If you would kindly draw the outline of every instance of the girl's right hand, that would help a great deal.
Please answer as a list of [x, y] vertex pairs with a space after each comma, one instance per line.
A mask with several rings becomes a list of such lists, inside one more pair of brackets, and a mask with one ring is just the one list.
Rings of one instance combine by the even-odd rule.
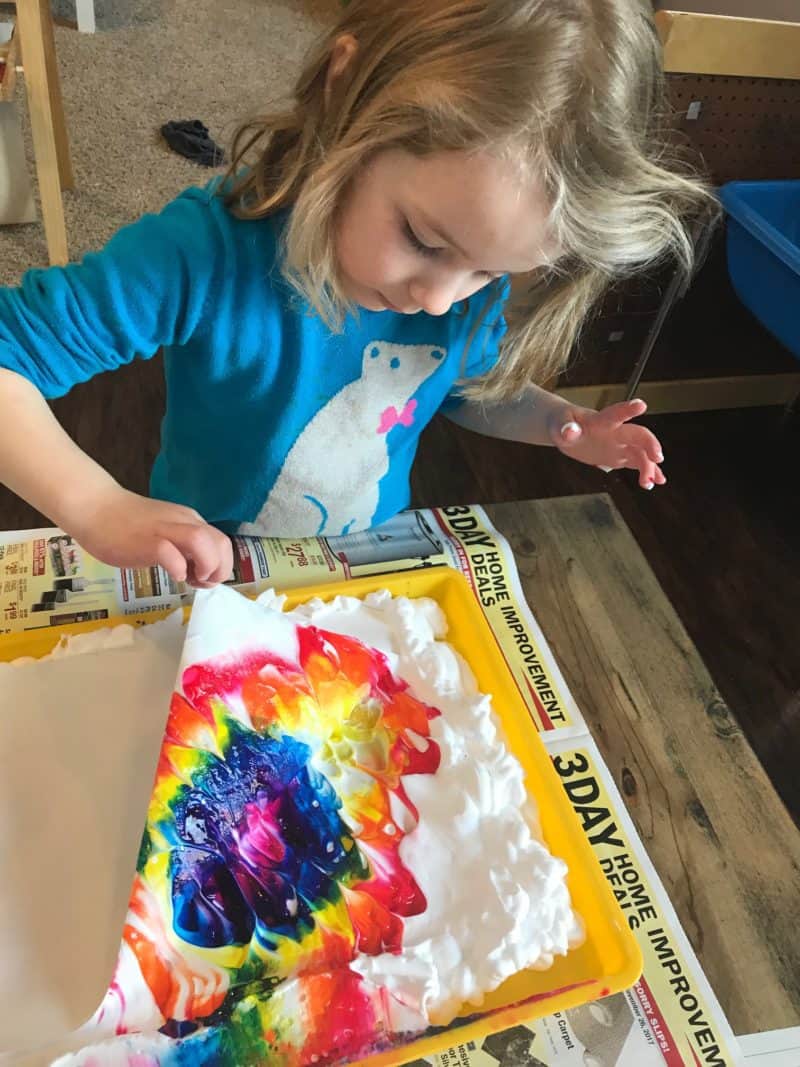
[[233, 571], [232, 543], [224, 533], [209, 524], [194, 510], [188, 507], [141, 496], [114, 484], [105, 486], [84, 503], [82, 515], [70, 523], [68, 531], [88, 553], [105, 563], [118, 567], [145, 567], [160, 564], [175, 581], [185, 581], [197, 588], [209, 588], [230, 578]]
[[117, 567], [162, 566], [175, 581], [186, 581], [197, 587], [209, 587], [231, 578], [233, 568], [232, 543], [191, 508], [143, 497], [122, 488], [106, 471], [76, 445], [59, 424], [39, 389], [16, 372], [0, 368], [0, 480], [77, 540], [80, 545], [99, 560]]

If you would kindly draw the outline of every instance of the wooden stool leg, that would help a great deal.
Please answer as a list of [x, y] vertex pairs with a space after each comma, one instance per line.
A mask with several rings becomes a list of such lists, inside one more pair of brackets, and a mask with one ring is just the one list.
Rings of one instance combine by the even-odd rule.
[[59, 156], [52, 101], [48, 82], [48, 39], [52, 50], [52, 27], [47, 29], [50, 18], [49, 8], [45, 9], [46, 0], [17, 0], [17, 25], [22, 48], [22, 55], [44, 226], [51, 263], [63, 264], [68, 262], [66, 232], [61, 194]]
[[50, 4], [43, 0], [41, 4], [43, 35], [47, 73], [47, 83], [58, 157], [59, 173], [62, 190], [75, 188], [71, 161], [56, 52], [53, 22]]

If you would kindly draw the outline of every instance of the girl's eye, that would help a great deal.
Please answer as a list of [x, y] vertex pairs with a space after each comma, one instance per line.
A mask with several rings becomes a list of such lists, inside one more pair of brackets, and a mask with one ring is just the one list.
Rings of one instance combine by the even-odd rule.
[[426, 245], [415, 233], [408, 220], [405, 220], [403, 228], [405, 237], [414, 249], [422, 255], [430, 257], [435, 256], [440, 253], [444, 249]]

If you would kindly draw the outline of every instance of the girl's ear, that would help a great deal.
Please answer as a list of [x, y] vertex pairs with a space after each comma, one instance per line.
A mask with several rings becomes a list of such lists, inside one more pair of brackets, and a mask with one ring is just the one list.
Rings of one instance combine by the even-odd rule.
[[343, 34], [338, 37], [334, 43], [329, 62], [325, 85], [325, 103], [328, 104], [333, 90], [350, 68], [359, 48], [357, 39], [351, 34]]

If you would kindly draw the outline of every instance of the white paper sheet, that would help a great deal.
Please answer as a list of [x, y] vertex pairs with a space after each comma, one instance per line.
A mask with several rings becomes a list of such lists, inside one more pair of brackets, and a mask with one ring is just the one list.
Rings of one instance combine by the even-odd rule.
[[739, 1040], [745, 1057], [746, 1067], [800, 1067], [800, 1026], [765, 1032], [740, 1037]]
[[179, 613], [159, 624], [129, 632], [129, 645], [23, 665], [0, 664], [0, 1052], [19, 1050], [60, 1038], [86, 1021], [99, 1005], [113, 974], [184, 633]]

